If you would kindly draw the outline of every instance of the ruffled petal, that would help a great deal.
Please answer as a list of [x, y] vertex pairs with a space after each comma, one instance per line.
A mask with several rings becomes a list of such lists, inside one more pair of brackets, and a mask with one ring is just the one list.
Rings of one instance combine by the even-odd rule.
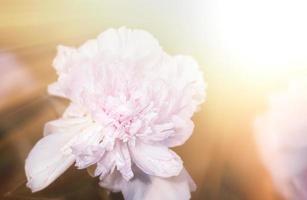
[[57, 48], [57, 54], [53, 61], [53, 66], [56, 70], [56, 71], [59, 76], [58, 81], [48, 86], [48, 91], [50, 94], [62, 97], [66, 97], [65, 91], [63, 90], [62, 85], [63, 81], [63, 77], [67, 76], [72, 66], [70, 63], [71, 60], [73, 55], [76, 51], [76, 49], [70, 47], [59, 45]]
[[200, 70], [200, 68], [198, 64], [192, 57], [188, 56], [175, 56], [174, 58], [178, 68], [177, 69], [176, 83], [177, 87], [182, 95], [180, 106], [180, 116], [189, 118], [199, 109], [199, 105], [205, 101], [206, 95], [205, 91], [206, 91], [207, 86], [203, 78], [203, 74]]
[[103, 180], [109, 173], [113, 172], [116, 163], [115, 162], [115, 156], [116, 158], [115, 152], [111, 151], [112, 152], [106, 152], [99, 162], [98, 161], [96, 169], [93, 172], [92, 174], [95, 176], [100, 176], [100, 180]]
[[184, 120], [176, 116], [173, 116], [172, 121], [174, 125], [174, 134], [173, 134], [169, 137], [163, 141], [163, 144], [169, 147], [172, 147], [179, 146], [185, 143], [193, 133], [194, 125], [193, 121], [190, 119], [188, 119]]
[[107, 175], [100, 180], [99, 185], [102, 187], [106, 188], [111, 191], [114, 192], [118, 192], [122, 191], [125, 186], [126, 183], [130, 183], [123, 179], [123, 178], [120, 172], [116, 170], [113, 171], [113, 172]]
[[121, 173], [124, 179], [128, 181], [129, 180], [133, 177], [134, 174], [133, 173], [131, 167], [131, 159], [127, 144], [120, 144], [116, 145], [116, 164], [117, 168]]
[[97, 145], [101, 139], [102, 135], [100, 126], [94, 123], [87, 117], [74, 117], [72, 118], [63, 118], [49, 122], [46, 124], [44, 132], [45, 137], [38, 142], [31, 151], [26, 161], [25, 169], [28, 180], [28, 185], [34, 192], [45, 188], [67, 169], [75, 160], [75, 155], [73, 151], [74, 147], [83, 143], [82, 147], [89, 147], [92, 145]]
[[135, 164], [144, 172], [150, 175], [158, 176], [163, 177], [169, 177], [178, 175], [183, 168], [182, 161], [178, 155], [174, 152], [166, 147], [161, 145], [154, 145], [146, 144], [141, 142], [137, 142], [134, 146], [130, 146], [130, 150], [132, 158]]
[[33, 192], [35, 192], [43, 189], [53, 182], [56, 179], [67, 169], [72, 165], [75, 159], [73, 155], [64, 150], [67, 143], [74, 137], [75, 133], [71, 132], [67, 132], [65, 133], [57, 133], [51, 134], [41, 139], [34, 147], [29, 154], [26, 160], [25, 166], [25, 170], [28, 182], [27, 185]]
[[75, 103], [70, 103], [69, 106], [68, 106], [63, 114], [63, 118], [69, 118], [80, 117], [84, 117], [89, 114], [88, 113], [84, 107], [84, 106], [79, 105]]
[[80, 118], [62, 118], [48, 122], [45, 124], [44, 131], [44, 136], [55, 133], [60, 133], [73, 132], [77, 134], [81, 129], [85, 127], [89, 120], [88, 118], [84, 117]]
[[141, 30], [132, 30], [123, 27], [117, 30], [113, 29], [109, 29], [102, 33], [98, 38], [98, 42], [99, 50], [103, 55], [107, 55], [111, 57], [115, 57], [121, 59], [136, 60], [153, 59], [162, 52], [158, 42], [152, 35], [145, 31]]
[[84, 55], [88, 58], [95, 58], [93, 57], [97, 56], [98, 52], [98, 45], [96, 41], [97, 40], [92, 39], [90, 40], [89, 40], [84, 44], [80, 47], [78, 49], [79, 52]]
[[107, 188], [114, 192], [122, 191], [125, 200], [156, 200], [160, 199], [175, 200], [187, 200], [191, 198], [190, 191], [195, 191], [196, 187], [194, 182], [185, 169], [182, 170], [178, 176], [167, 178], [160, 178], [155, 176], [151, 176], [142, 172], [142, 171], [136, 169], [134, 178], [128, 182], [123, 179], [118, 172], [116, 172], [110, 175], [105, 179], [100, 182], [100, 186]]

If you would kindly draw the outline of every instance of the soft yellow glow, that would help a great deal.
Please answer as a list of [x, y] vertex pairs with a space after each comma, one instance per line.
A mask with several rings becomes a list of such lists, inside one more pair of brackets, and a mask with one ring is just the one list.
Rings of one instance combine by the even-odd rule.
[[223, 59], [227, 59], [236, 65], [244, 65], [244, 67], [253, 68], [253, 70], [262, 72], [290, 69], [299, 69], [306, 68], [307, 62], [307, 28], [306, 24], [307, 14], [307, 1], [301, 0], [233, 0], [211, 0], [206, 8], [208, 20], [213, 24], [207, 26], [211, 35], [209, 41], [214, 48], [218, 49], [219, 55], [224, 55]]

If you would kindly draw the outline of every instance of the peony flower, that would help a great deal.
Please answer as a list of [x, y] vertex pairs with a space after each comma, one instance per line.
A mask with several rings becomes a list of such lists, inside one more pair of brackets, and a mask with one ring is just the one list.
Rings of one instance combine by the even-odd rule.
[[267, 112], [256, 120], [256, 133], [257, 143], [264, 163], [271, 175], [274, 183], [278, 191], [287, 199], [303, 200], [307, 199], [307, 162], [306, 158], [307, 148], [307, 80], [298, 80], [290, 83], [288, 89], [274, 95], [270, 98], [270, 106]]
[[[62, 97], [70, 100], [70, 104], [61, 118], [50, 122], [45, 125], [44, 136], [34, 147], [27, 158], [25, 168], [28, 181], [27, 185], [34, 192], [44, 189], [74, 163], [80, 169], [91, 167], [95, 168], [91, 175], [99, 177], [101, 186], [106, 187], [114, 191], [122, 191], [126, 199], [157, 199], [150, 195], [145, 195], [160, 183], [178, 194], [165, 199], [188, 199], [190, 195], [190, 190], [195, 187], [193, 182], [185, 171], [180, 157], [169, 148], [181, 145], [192, 135], [194, 125], [191, 118], [205, 98], [205, 85], [198, 64], [189, 56], [170, 56], [163, 51], [154, 37], [145, 31], [121, 28], [117, 30], [111, 29], [104, 32], [96, 39], [87, 41], [84, 45], [78, 48], [59, 46], [57, 55], [53, 64], [59, 77], [57, 81], [49, 86], [48, 90], [50, 94]], [[132, 197], [131, 194], [137, 194], [135, 186], [142, 197]], [[181, 188], [180, 192], [176, 191]]]

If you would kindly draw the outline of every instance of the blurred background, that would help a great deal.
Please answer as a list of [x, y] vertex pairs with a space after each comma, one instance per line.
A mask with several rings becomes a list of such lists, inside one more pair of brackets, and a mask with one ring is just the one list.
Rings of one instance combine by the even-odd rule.
[[[306, 1], [300, 0], [162, 0], [132, 0], [126, 1], [112, 0], [0, 0], [0, 194], [15, 199], [107, 199], [105, 192], [97, 186], [96, 180], [87, 177], [86, 172], [71, 169], [48, 189], [38, 194], [32, 195], [24, 187], [25, 177], [23, 169], [24, 160], [32, 146], [42, 135], [43, 126], [46, 121], [57, 118], [61, 114], [65, 103], [46, 94], [46, 86], [57, 79], [51, 64], [58, 44], [77, 46], [92, 38], [108, 28], [125, 26], [129, 28], [140, 28], [149, 31], [159, 40], [162, 47], [170, 54], [191, 54], [201, 65], [208, 88], [208, 99], [193, 119], [196, 125], [194, 134], [184, 146], [175, 149], [183, 159], [186, 167], [199, 187], [191, 199], [197, 200], [212, 199], [239, 200], [244, 199], [266, 200], [281, 199], [272, 185], [271, 178], [261, 163], [254, 140], [252, 124], [256, 116], [266, 109], [267, 95], [274, 91], [285, 87], [288, 81], [307, 74], [307, 24]], [[113, 199], [121, 199], [114, 195]]]

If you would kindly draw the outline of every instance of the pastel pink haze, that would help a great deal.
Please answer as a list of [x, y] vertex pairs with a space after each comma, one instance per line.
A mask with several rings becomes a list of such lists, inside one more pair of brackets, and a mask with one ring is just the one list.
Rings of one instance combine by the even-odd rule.
[[306, 141], [307, 133], [307, 78], [303, 78], [291, 81], [287, 89], [271, 95], [269, 107], [265, 113], [257, 118], [255, 125], [255, 134], [257, 143], [262, 160], [272, 178], [274, 184], [278, 192], [286, 199], [304, 200], [307, 199], [307, 163], [306, 156], [307, 145]]

